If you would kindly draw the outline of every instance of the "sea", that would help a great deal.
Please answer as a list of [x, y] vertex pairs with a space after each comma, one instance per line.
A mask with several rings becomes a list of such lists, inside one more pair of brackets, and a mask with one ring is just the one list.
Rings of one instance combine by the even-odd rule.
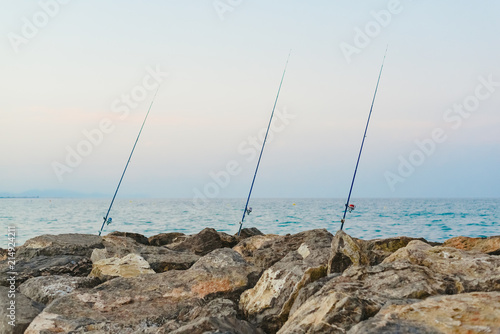
[[[384, 238], [398, 236], [422, 237], [430, 241], [440, 242], [456, 236], [481, 237], [500, 235], [500, 199], [356, 199], [351, 201], [356, 207], [353, 212], [347, 214], [344, 230], [352, 236], [364, 239]], [[110, 212], [111, 224], [104, 226], [103, 235], [116, 231], [136, 232], [149, 237], [160, 233], [175, 232], [194, 234], [207, 227], [231, 234], [237, 233], [245, 204], [245, 199], [214, 199], [195, 202], [191, 199], [116, 199]], [[7, 248], [8, 229], [15, 226], [17, 246], [28, 240], [38, 235], [72, 233], [98, 234], [109, 206], [111, 199], [27, 198], [2, 198], [0, 202], [0, 224], [4, 238], [0, 243], [1, 248]], [[267, 234], [292, 234], [307, 230], [325, 228], [334, 234], [339, 229], [345, 203], [344, 199], [265, 199], [257, 198], [250, 201], [252, 212], [245, 218], [244, 227], [255, 227]]]

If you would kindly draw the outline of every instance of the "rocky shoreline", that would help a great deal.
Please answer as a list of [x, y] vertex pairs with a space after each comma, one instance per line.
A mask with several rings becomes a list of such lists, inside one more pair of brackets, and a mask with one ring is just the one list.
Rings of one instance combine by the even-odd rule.
[[257, 228], [244, 229], [240, 238], [207, 228], [196, 234], [166, 233], [147, 238], [137, 233], [115, 232], [103, 237], [81, 234], [44, 235], [31, 239], [16, 249], [15, 280], [15, 328], [9, 325], [8, 295], [12, 288], [9, 281], [7, 251], [0, 248], [1, 333], [163, 333], [182, 334], [227, 333], [351, 333], [500, 333], [500, 236], [485, 238], [456, 237], [440, 244], [407, 237], [367, 240], [353, 238], [341, 231], [333, 235], [324, 229], [307, 231], [291, 235], [264, 235]]

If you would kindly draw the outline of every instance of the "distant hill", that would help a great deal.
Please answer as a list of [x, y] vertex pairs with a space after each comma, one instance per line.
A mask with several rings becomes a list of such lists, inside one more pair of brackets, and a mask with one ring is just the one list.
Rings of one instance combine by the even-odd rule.
[[0, 198], [106, 198], [110, 196], [109, 194], [95, 193], [84, 193], [73, 191], [57, 189], [41, 190], [34, 189], [18, 193], [0, 192]]

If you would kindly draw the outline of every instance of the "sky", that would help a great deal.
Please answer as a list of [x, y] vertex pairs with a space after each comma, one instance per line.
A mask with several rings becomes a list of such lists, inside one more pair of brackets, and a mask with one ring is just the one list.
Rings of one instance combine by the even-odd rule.
[[264, 133], [271, 114], [288, 53], [292, 51], [254, 189], [253, 197], [333, 198], [347, 196], [386, 46], [387, 54], [353, 191], [353, 197], [500, 197], [500, 130], [500, 47], [498, 41], [500, 3], [496, 1], [332, 1], [264, 0], [144, 1], [47, 0], [29, 1], [0, 0], [0, 91], [0, 193], [20, 193], [35, 189], [113, 195], [159, 82], [157, 95], [120, 189], [120, 196], [171, 198], [241, 198], [247, 196]]

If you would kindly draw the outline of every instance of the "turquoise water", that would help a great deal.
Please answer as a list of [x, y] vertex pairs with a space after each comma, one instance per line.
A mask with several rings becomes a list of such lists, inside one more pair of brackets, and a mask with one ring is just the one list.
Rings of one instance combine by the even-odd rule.
[[[346, 232], [355, 237], [366, 239], [400, 236], [423, 237], [432, 241], [443, 241], [451, 237], [463, 235], [473, 237], [500, 235], [500, 199], [360, 199], [351, 201], [356, 205], [356, 210], [348, 215], [345, 227]], [[183, 199], [117, 199], [110, 214], [114, 222], [105, 228], [104, 234], [117, 230], [141, 233], [148, 236], [160, 233], [177, 231], [188, 234], [196, 233], [207, 226], [228, 233], [233, 234], [237, 231], [245, 201], [241, 199], [219, 199], [195, 203], [191, 200]], [[42, 234], [79, 233], [97, 233], [110, 203], [110, 199], [41, 199], [0, 199], [0, 222], [5, 242], [0, 241], [0, 247], [6, 248], [7, 226], [17, 225], [17, 243], [22, 244], [28, 239]], [[326, 228], [333, 233], [339, 228], [345, 199], [252, 199], [250, 205], [253, 209], [252, 214], [246, 218], [245, 227], [255, 226], [265, 233], [287, 234], [318, 228]]]

